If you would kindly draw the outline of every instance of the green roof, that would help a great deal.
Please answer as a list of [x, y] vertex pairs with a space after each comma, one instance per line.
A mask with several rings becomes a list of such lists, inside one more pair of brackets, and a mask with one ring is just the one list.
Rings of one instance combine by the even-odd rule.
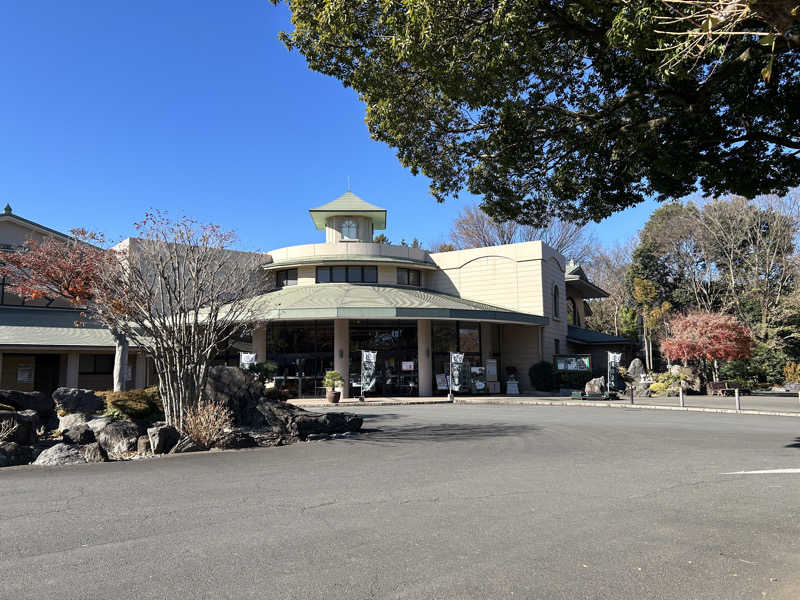
[[631, 339], [620, 336], [614, 336], [603, 333], [574, 326], [568, 324], [567, 340], [573, 342], [588, 345], [600, 345], [609, 344], [613, 345], [624, 344], [632, 344]]
[[[114, 347], [114, 341], [108, 329], [81, 316], [81, 312], [77, 310], [24, 307], [0, 307], [0, 347], [9, 346], [85, 347]], [[76, 322], [80, 322], [81, 326], [76, 326]]]
[[492, 321], [533, 325], [546, 325], [549, 321], [547, 317], [513, 311], [444, 294], [421, 289], [392, 286], [331, 283], [307, 286], [289, 286], [253, 298], [249, 318], [255, 321], [346, 318], [359, 319], [386, 319], [399, 318], [454, 319]]
[[317, 230], [324, 230], [327, 218], [331, 216], [342, 215], [352, 215], [370, 217], [373, 221], [373, 226], [375, 230], [386, 229], [386, 210], [365, 201], [349, 191], [343, 195], [332, 201], [318, 207], [309, 210]]

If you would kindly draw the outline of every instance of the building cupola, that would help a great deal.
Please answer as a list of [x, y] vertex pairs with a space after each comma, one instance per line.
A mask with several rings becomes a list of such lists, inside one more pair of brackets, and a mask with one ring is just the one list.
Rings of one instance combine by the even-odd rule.
[[386, 210], [366, 202], [349, 191], [333, 201], [310, 210], [309, 212], [315, 225], [318, 230], [326, 230], [326, 243], [349, 242], [372, 242], [374, 231], [386, 229]]

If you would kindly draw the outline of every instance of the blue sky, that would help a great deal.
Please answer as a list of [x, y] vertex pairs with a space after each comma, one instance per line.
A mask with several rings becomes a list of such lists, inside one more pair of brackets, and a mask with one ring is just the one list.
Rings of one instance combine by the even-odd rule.
[[[241, 248], [266, 250], [287, 245], [322, 241], [306, 210], [344, 193], [348, 176], [354, 193], [389, 210], [387, 235], [394, 241], [416, 237], [429, 244], [444, 238], [453, 218], [470, 197], [439, 205], [428, 195], [426, 178], [413, 176], [399, 164], [391, 149], [370, 139], [364, 121], [364, 107], [355, 94], [335, 80], [309, 71], [300, 54], [288, 52], [276, 38], [279, 30], [290, 29], [288, 10], [263, 0], [228, 2], [169, 0], [161, 2], [83, 0], [79, 2], [7, 0], [0, 5], [0, 206], [9, 202], [17, 214], [62, 231], [81, 225], [119, 239], [132, 233], [131, 224], [151, 207], [221, 224], [239, 232]], [[629, 238], [641, 226], [656, 203], [646, 203], [591, 227], [604, 244]]]

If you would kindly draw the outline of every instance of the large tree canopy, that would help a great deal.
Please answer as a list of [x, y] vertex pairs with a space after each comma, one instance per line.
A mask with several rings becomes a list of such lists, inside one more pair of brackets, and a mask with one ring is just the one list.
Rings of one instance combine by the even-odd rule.
[[[787, 0], [768, 1], [783, 18], [775, 20], [787, 35], [776, 35], [775, 24], [752, 11], [733, 24], [716, 19], [673, 21], [680, 4], [653, 0], [288, 0], [295, 31], [281, 36], [287, 45], [302, 52], [312, 69], [333, 76], [357, 91], [367, 106], [367, 121], [372, 137], [394, 146], [403, 165], [432, 179], [431, 192], [440, 201], [465, 189], [484, 198], [483, 209], [497, 219], [538, 225], [555, 216], [573, 220], [598, 220], [652, 195], [660, 199], [682, 197], [699, 187], [707, 194], [733, 193], [749, 197], [765, 193], [781, 193], [800, 183], [800, 45], [790, 29], [797, 25]], [[680, 41], [713, 32], [717, 37], [687, 51]]]

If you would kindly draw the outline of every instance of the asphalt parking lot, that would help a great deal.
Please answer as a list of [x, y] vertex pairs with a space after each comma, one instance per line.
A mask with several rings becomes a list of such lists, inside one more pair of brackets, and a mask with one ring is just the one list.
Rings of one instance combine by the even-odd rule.
[[[79, 465], [63, 468], [25, 467], [0, 470], [0, 599], [349, 598], [733, 599], [737, 598], [800, 598], [800, 422], [796, 418], [592, 408], [521, 406], [432, 405], [355, 408], [365, 414], [367, 433], [348, 439], [302, 443], [282, 448], [194, 454], [134, 462]], [[782, 472], [726, 474], [762, 470]]]

